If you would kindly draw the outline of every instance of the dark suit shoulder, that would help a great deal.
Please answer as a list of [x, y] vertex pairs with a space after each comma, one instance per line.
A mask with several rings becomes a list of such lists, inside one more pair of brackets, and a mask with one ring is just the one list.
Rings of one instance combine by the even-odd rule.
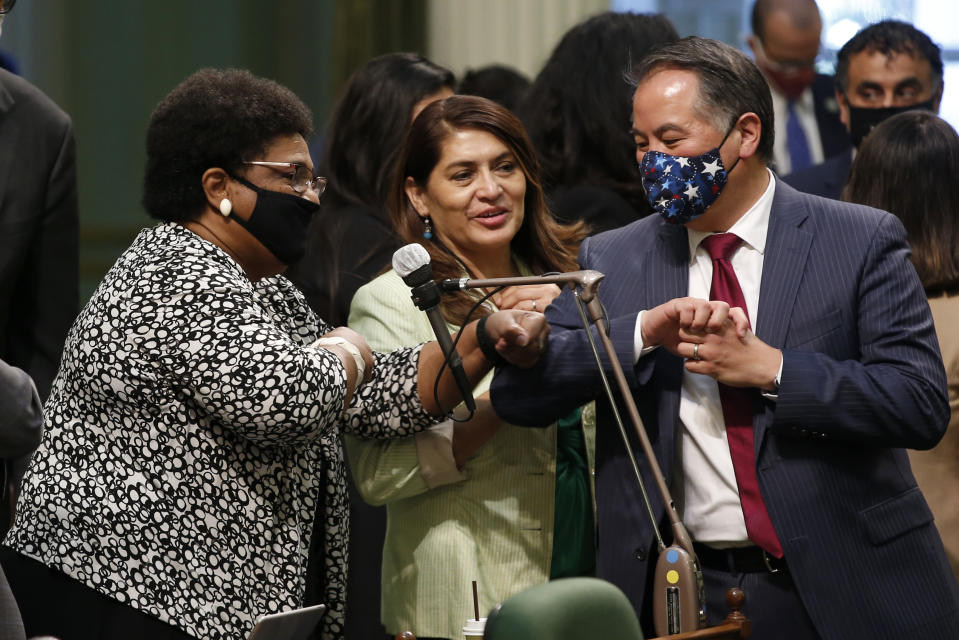
[[591, 252], [605, 252], [628, 251], [633, 252], [646, 247], [662, 232], [671, 232], [684, 233], [683, 227], [679, 226], [667, 225], [659, 215], [649, 215], [624, 226], [597, 234], [588, 239]]
[[785, 183], [800, 191], [827, 198], [838, 200], [848, 178], [852, 162], [851, 152], [845, 152], [828, 159], [823, 162], [789, 174], [781, 178]]
[[833, 75], [817, 73], [811, 86], [814, 100], [814, 105], [817, 112], [821, 111], [825, 114], [829, 114], [839, 123], [839, 106], [835, 96], [835, 79]]
[[824, 232], [849, 234], [853, 228], [860, 231], [856, 238], [849, 237], [850, 242], [861, 239], [865, 231], [876, 228], [889, 218], [896, 218], [891, 213], [868, 206], [837, 200], [799, 191], [789, 184], [788, 180], [780, 179], [776, 186], [777, 191], [774, 198], [773, 215], [788, 215], [806, 228], [813, 224], [817, 230]]
[[845, 125], [841, 123], [839, 105], [835, 96], [835, 86], [834, 75], [816, 74], [811, 88], [813, 95], [814, 110], [823, 150], [824, 158], [829, 158], [838, 155], [851, 148], [851, 140]]
[[18, 112], [18, 118], [38, 122], [44, 126], [58, 129], [72, 126], [70, 117], [44, 93], [34, 85], [22, 78], [5, 70], [0, 69], [0, 113], [10, 114], [14, 112]]

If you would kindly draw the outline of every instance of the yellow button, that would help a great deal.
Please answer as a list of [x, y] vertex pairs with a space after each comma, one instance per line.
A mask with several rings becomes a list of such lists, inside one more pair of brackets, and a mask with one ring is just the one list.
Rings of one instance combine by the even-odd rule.
[[667, 582], [671, 584], [675, 584], [679, 581], [679, 577], [678, 572], [674, 570], [669, 570], [666, 575]]

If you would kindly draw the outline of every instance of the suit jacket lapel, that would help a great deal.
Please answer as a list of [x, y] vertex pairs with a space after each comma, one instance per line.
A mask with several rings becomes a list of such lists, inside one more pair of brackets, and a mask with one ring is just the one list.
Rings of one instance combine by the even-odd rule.
[[[688, 296], [689, 266], [689, 254], [687, 234], [685, 227], [662, 222], [658, 232], [658, 237], [647, 265], [648, 277], [644, 278], [650, 289], [649, 309], [672, 299]], [[660, 359], [656, 367], [669, 367], [660, 374], [662, 379], [672, 381], [666, 385], [675, 388], [661, 396], [660, 417], [669, 421], [661, 421], [663, 454], [660, 464], [666, 477], [672, 478], [672, 467], [681, 430], [675, 427], [679, 424], [679, 407], [683, 369], [683, 360], [660, 353], [655, 356]]]
[[781, 348], [784, 343], [792, 310], [802, 278], [812, 239], [812, 234], [801, 228], [809, 213], [807, 206], [800, 194], [778, 179], [772, 205], [767, 236], [756, 326], [757, 336], [774, 347]]
[[[785, 343], [793, 308], [804, 273], [813, 237], [811, 232], [802, 228], [809, 215], [808, 204], [798, 192], [777, 178], [775, 194], [771, 209], [760, 289], [759, 307], [757, 315], [756, 335], [772, 347], [782, 348]], [[759, 416], [755, 424], [757, 453], [772, 415], [768, 413]]]
[[678, 225], [672, 225], [662, 222], [658, 232], [658, 240], [648, 265], [651, 277], [646, 278], [651, 290], [651, 303], [657, 305], [672, 299], [688, 296], [689, 262], [689, 255], [687, 233], [685, 227]]

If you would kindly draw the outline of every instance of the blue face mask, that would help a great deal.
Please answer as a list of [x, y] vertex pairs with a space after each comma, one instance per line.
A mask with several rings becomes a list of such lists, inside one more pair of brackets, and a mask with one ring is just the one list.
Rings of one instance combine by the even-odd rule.
[[701, 216], [717, 199], [726, 183], [728, 174], [738, 163], [739, 157], [728, 171], [723, 166], [719, 150], [732, 131], [731, 128], [717, 147], [699, 156], [674, 156], [658, 151], [647, 151], [639, 165], [642, 182], [652, 209], [663, 217], [666, 222], [673, 224], [685, 224]]

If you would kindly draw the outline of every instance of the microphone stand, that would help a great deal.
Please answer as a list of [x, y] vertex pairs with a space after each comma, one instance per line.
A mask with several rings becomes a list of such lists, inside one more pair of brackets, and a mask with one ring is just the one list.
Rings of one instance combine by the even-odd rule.
[[[615, 419], [617, 423], [643, 498], [657, 542], [659, 557], [654, 595], [654, 614], [657, 636], [694, 630], [705, 626], [705, 598], [700, 564], [687, 530], [680, 518], [651, 444], [609, 335], [604, 312], [596, 290], [605, 275], [593, 269], [536, 276], [483, 279], [455, 279], [440, 281], [440, 288], [445, 291], [548, 283], [569, 286], [573, 293]], [[610, 364], [610, 368], [667, 512], [674, 538], [674, 544], [667, 548], [664, 543], [621, 416], [590, 329], [587, 313], [594, 323]]]

